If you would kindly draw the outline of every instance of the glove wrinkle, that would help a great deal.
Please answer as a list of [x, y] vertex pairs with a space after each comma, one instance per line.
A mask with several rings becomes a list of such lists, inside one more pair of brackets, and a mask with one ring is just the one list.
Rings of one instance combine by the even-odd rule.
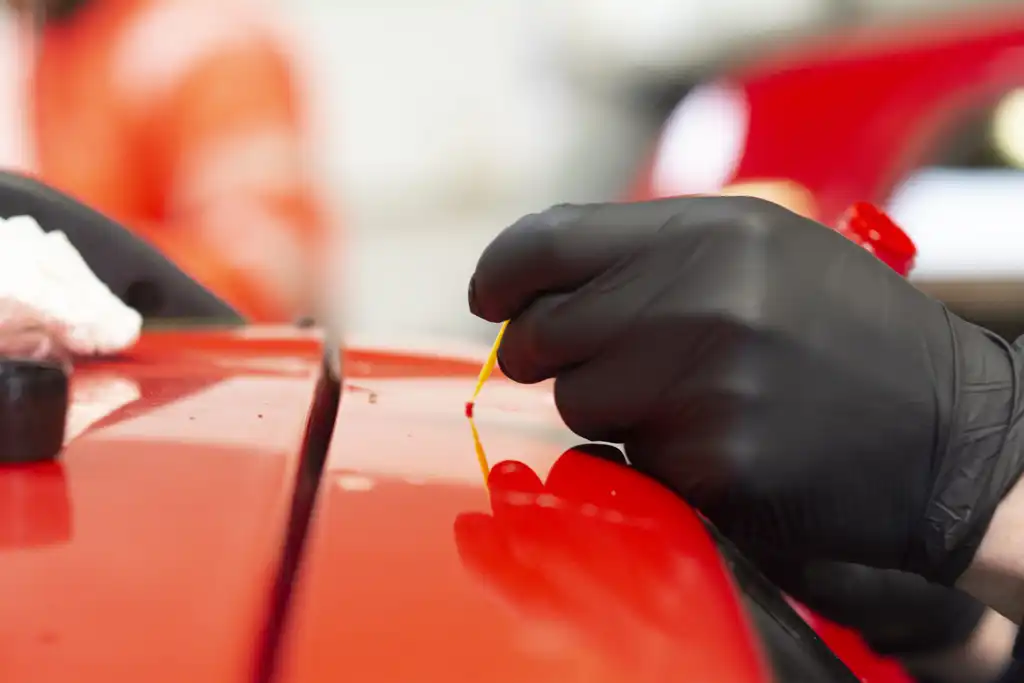
[[[925, 519], [926, 525], [923, 531], [925, 558], [912, 558], [910, 566], [943, 583], [952, 583], [968, 566], [999, 502], [1015, 483], [1022, 466], [1018, 448], [1009, 448], [1018, 438], [1021, 404], [1019, 375], [1020, 363], [1009, 344], [989, 332], [951, 316], [959, 359], [954, 395], [957, 399], [953, 409], [950, 438]], [[932, 569], [920, 569], [921, 564]]]

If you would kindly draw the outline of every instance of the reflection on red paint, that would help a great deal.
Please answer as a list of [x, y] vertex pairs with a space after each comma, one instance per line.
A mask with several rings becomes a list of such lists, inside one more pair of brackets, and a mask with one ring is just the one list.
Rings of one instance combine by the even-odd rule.
[[70, 540], [72, 532], [72, 510], [63, 466], [55, 461], [40, 464], [8, 466], [0, 469], [0, 549], [32, 548], [59, 544]]
[[545, 482], [525, 464], [507, 460], [492, 467], [488, 482], [492, 513], [464, 513], [455, 520], [455, 536], [461, 560], [468, 569], [527, 616], [558, 627], [560, 632], [605, 655], [618, 680], [648, 681], [677, 679], [742, 682], [767, 680], [766, 669], [716, 549], [697, 516], [670, 492], [616, 464], [571, 449], [558, 458]]

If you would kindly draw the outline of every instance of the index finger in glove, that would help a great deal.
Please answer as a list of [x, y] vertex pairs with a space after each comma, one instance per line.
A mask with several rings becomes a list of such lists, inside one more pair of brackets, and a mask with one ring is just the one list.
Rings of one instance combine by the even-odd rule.
[[573, 291], [602, 272], [642, 244], [642, 236], [653, 234], [686, 207], [694, 198], [681, 198], [634, 204], [559, 205], [540, 213], [524, 217], [498, 235], [482, 253], [469, 285], [469, 306], [472, 314], [492, 322], [499, 322], [515, 317], [541, 295]]
[[875, 651], [885, 654], [907, 655], [942, 651], [963, 645], [977, 626], [985, 610], [983, 605], [965, 593], [927, 581], [919, 576], [895, 570], [878, 569], [855, 564], [825, 561], [789, 562], [773, 559], [758, 558], [763, 570], [784, 590], [826, 618], [858, 631]]

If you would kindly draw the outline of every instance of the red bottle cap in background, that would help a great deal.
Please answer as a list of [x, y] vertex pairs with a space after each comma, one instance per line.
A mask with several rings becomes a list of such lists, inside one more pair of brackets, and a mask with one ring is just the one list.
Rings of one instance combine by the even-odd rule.
[[874, 254], [880, 259], [904, 277], [908, 276], [914, 267], [917, 251], [916, 246], [906, 233], [894, 223], [890, 217], [872, 204], [865, 202], [859, 202], [850, 207], [841, 218], [837, 227], [837, 231]]

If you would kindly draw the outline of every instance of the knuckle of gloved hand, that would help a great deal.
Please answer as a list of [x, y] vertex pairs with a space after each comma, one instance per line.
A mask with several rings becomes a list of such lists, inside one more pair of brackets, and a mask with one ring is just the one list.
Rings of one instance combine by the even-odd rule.
[[718, 239], [726, 241], [735, 247], [749, 248], [754, 244], [766, 245], [779, 235], [783, 227], [798, 217], [783, 207], [761, 198], [744, 196], [703, 197], [702, 203], [691, 205], [677, 216], [676, 226], [687, 231], [695, 229], [702, 230]]
[[725, 213], [734, 224], [737, 231], [746, 238], [761, 240], [775, 236], [787, 220], [796, 216], [784, 208], [767, 200], [755, 197], [742, 197], [724, 198], [733, 201]]
[[560, 269], [565, 267], [580, 256], [580, 250], [588, 245], [578, 238], [585, 234], [574, 229], [582, 224], [586, 216], [595, 210], [595, 205], [557, 204], [537, 216], [531, 229], [532, 249], [530, 257], [537, 267]]
[[593, 205], [585, 204], [560, 203], [551, 206], [547, 209], [538, 215], [538, 220], [551, 229], [558, 229], [569, 226], [574, 225], [593, 208]]
[[509, 235], [528, 249], [531, 256], [544, 257], [556, 252], [564, 241], [563, 235], [568, 228], [575, 226], [588, 210], [585, 206], [565, 203], [552, 206], [542, 212], [531, 214], [521, 219], [509, 229]]
[[[750, 197], [706, 197], [707, 203], [696, 205], [675, 217], [668, 227], [669, 239], [677, 240], [669, 246], [692, 254], [691, 270], [706, 273], [705, 279], [715, 281], [725, 293], [747, 291], [741, 284], [756, 277], [762, 289], [771, 282], [765, 281], [766, 275], [780, 268], [782, 264], [774, 254], [779, 254], [778, 246], [786, 242], [784, 238], [792, 233], [790, 228], [796, 216], [787, 214], [786, 210], [762, 199]], [[748, 295], [743, 301], [757, 301]]]

